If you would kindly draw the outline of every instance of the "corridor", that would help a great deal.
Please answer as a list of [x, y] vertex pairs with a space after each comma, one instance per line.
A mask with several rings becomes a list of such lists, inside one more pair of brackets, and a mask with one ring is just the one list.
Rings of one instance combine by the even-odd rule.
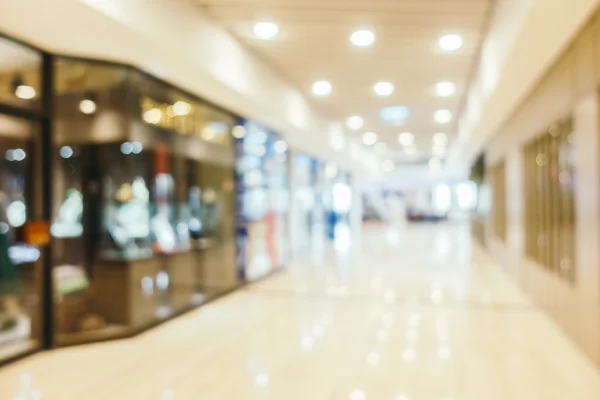
[[89, 400], [192, 400], [208, 399], [335, 400], [597, 400], [600, 396], [600, 373], [550, 320], [528, 301], [471, 240], [467, 225], [449, 224], [445, 225], [413, 225], [399, 232], [377, 226], [365, 228], [362, 248], [317, 255], [295, 263], [288, 270], [232, 294], [133, 339], [43, 352], [0, 370], [0, 399]]

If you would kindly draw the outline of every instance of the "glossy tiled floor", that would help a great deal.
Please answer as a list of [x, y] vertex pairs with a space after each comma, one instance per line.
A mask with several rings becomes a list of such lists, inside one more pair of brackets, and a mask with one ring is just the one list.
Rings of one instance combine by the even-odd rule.
[[0, 370], [0, 399], [105, 400], [198, 400], [202, 399], [339, 400], [598, 400], [600, 396], [600, 373], [528, 299], [524, 298], [509, 280], [478, 251], [472, 249], [468, 228], [455, 225], [413, 226], [399, 233], [371, 227], [365, 232], [363, 248], [295, 263], [288, 271], [234, 294], [134, 339], [43, 353]]

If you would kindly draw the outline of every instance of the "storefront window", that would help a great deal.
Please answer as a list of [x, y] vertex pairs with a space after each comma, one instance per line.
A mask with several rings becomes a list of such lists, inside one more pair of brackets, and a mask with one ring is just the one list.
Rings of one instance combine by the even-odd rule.
[[53, 236], [56, 315], [55, 328], [59, 345], [130, 335], [161, 320], [187, 310], [236, 285], [233, 213], [233, 149], [231, 145], [232, 117], [181, 93], [173, 88], [129, 67], [59, 58], [56, 65], [55, 167]]
[[40, 217], [41, 205], [39, 197], [39, 168], [38, 128], [36, 124], [23, 120], [0, 114], [0, 361], [38, 347], [41, 330], [41, 254], [39, 249], [25, 244], [23, 228], [28, 221]]
[[286, 264], [288, 252], [287, 217], [289, 201], [288, 166], [288, 145], [280, 138], [256, 123], [248, 122], [244, 127], [238, 127], [244, 134], [238, 135], [236, 175], [238, 182], [238, 206], [241, 212], [238, 222], [238, 244], [241, 255], [238, 269], [243, 279], [251, 281], [262, 277]]
[[0, 73], [0, 103], [2, 103], [21, 108], [36, 108], [40, 107], [41, 90], [41, 72], [42, 58], [39, 52], [23, 45], [0, 36]]

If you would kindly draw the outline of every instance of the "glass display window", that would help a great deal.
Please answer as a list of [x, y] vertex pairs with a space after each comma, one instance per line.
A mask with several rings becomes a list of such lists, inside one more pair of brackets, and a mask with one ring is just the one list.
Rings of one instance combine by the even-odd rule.
[[288, 251], [288, 234], [287, 217], [289, 206], [288, 161], [288, 146], [283, 140], [263, 127], [252, 122], [246, 122], [244, 126], [237, 128], [236, 139], [237, 162], [236, 169], [236, 176], [238, 188], [238, 206], [240, 210], [238, 221], [238, 248], [242, 256], [237, 269], [244, 280], [254, 280], [263, 276], [282, 266], [286, 263]]
[[213, 144], [231, 147], [232, 141], [230, 133], [234, 123], [234, 116], [206, 103], [197, 100], [186, 94], [159, 81], [152, 77], [145, 74], [137, 74], [135, 78], [135, 90], [139, 97], [140, 115], [142, 120], [147, 123], [182, 135], [191, 136]]
[[161, 144], [155, 151], [155, 174], [153, 182], [153, 214], [151, 218], [151, 229], [152, 233], [154, 250], [159, 253], [170, 253], [177, 250], [179, 242], [175, 225], [174, 193], [175, 185], [170, 165], [168, 148]]
[[0, 360], [15, 356], [21, 353], [30, 351], [38, 347], [41, 333], [41, 269], [42, 255], [40, 250], [24, 243], [23, 228], [28, 221], [38, 219], [41, 213], [41, 207], [39, 181], [39, 167], [38, 128], [36, 124], [28, 121], [0, 114]]
[[2, 60], [2, 64], [0, 68], [0, 103], [2, 103], [21, 108], [40, 108], [41, 91], [42, 89], [41, 81], [42, 57], [40, 52], [22, 44], [1, 36], [0, 37], [0, 53]]
[[235, 285], [235, 250], [233, 225], [233, 158], [230, 132], [234, 121], [231, 115], [215, 108], [131, 67], [69, 58], [58, 58], [55, 63], [53, 200], [51, 231], [53, 239], [53, 272], [55, 284], [55, 328], [59, 346], [132, 334], [147, 326], [186, 310]]

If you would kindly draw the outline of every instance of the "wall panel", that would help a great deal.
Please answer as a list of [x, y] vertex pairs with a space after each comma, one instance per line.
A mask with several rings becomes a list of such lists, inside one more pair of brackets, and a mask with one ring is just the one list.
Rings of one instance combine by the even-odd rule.
[[[507, 233], [506, 241], [494, 240], [488, 248], [497, 259], [506, 262], [508, 271], [531, 298], [551, 316], [591, 359], [600, 365], [600, 202], [599, 114], [598, 88], [600, 81], [600, 24], [594, 16], [541, 79], [521, 105], [486, 148], [486, 159], [490, 166], [505, 162], [507, 185], [511, 189], [506, 191]], [[541, 153], [548, 154], [555, 162], [540, 178], [537, 166], [527, 162]], [[572, 127], [561, 125], [561, 129], [573, 132], [543, 140], [538, 139], [551, 136], [551, 125], [560, 121], [571, 121]], [[549, 247], [540, 250], [528, 237], [539, 235], [541, 231], [549, 233]], [[488, 236], [494, 233], [493, 215], [488, 221]], [[544, 183], [538, 192], [530, 188], [537, 185], [537, 179], [543, 179]], [[571, 166], [566, 166], [566, 159], [571, 160]], [[512, 189], [520, 183], [521, 190]]]

